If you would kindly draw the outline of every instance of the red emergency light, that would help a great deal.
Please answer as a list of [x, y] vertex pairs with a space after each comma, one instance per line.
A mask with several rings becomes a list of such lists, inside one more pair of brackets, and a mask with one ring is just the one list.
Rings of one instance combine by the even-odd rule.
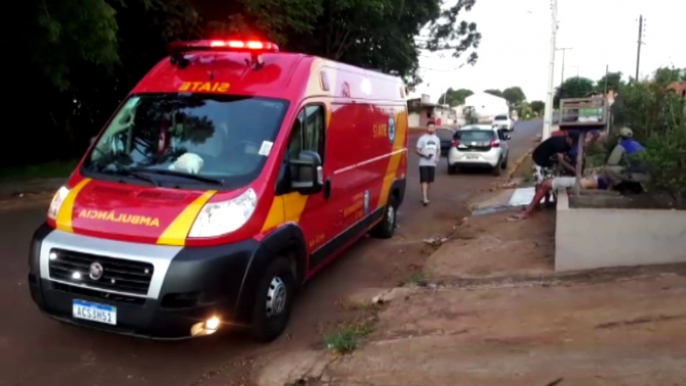
[[190, 63], [189, 59], [184, 56], [184, 53], [192, 51], [238, 52], [243, 52], [251, 54], [251, 60], [246, 60], [246, 64], [258, 70], [265, 64], [260, 54], [268, 52], [279, 52], [278, 45], [272, 42], [257, 40], [249, 40], [229, 39], [229, 40], [215, 39], [211, 40], [182, 41], [171, 43], [168, 47], [171, 52], [171, 63], [181, 69], [187, 67]]
[[279, 52], [279, 47], [275, 43], [267, 41], [255, 40], [244, 40], [232, 39], [226, 40], [215, 39], [211, 40], [184, 41], [176, 42], [170, 44], [170, 48], [176, 52], [183, 51], [223, 51], [246, 52], [258, 53], [265, 52]]

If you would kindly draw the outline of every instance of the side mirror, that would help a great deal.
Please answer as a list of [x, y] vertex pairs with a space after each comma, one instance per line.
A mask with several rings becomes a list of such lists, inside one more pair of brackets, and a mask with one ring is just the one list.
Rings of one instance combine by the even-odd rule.
[[291, 172], [290, 185], [292, 189], [306, 195], [318, 193], [323, 190], [323, 171], [321, 158], [317, 152], [311, 151], [301, 151], [297, 159], [289, 161]]
[[511, 140], [511, 135], [507, 134], [504, 135], [505, 140]]

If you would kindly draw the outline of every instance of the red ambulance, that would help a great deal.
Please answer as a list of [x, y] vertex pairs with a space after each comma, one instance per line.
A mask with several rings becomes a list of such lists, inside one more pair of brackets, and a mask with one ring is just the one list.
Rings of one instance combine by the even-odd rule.
[[60, 321], [114, 332], [161, 339], [202, 336], [230, 326], [247, 327], [259, 341], [272, 341], [286, 329], [296, 289], [367, 232], [385, 239], [393, 235], [406, 184], [408, 121], [405, 86], [399, 78], [303, 54], [278, 52], [278, 46], [266, 41], [205, 40], [173, 44], [171, 55], [156, 65], [135, 87], [97, 137], [75, 171], [51, 201], [46, 222], [34, 234], [31, 247], [29, 279], [32, 297], [42, 312]]

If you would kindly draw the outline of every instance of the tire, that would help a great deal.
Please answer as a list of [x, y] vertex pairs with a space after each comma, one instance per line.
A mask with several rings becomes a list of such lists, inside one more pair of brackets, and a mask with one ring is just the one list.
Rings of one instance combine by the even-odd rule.
[[271, 342], [281, 335], [286, 328], [290, 318], [295, 290], [295, 279], [288, 260], [284, 257], [277, 257], [266, 268], [258, 284], [256, 298], [252, 313], [251, 333], [256, 342], [265, 343]]
[[495, 176], [500, 176], [502, 171], [502, 159], [500, 159], [493, 169], [491, 173]]
[[509, 153], [508, 153], [505, 158], [504, 162], [501, 163], [501, 167], [503, 170], [507, 170], [508, 167]]
[[449, 175], [453, 175], [457, 173], [457, 167], [456, 165], [452, 165], [448, 164], [448, 166], [447, 171]]
[[382, 221], [374, 227], [370, 233], [373, 237], [383, 239], [387, 239], [392, 238], [395, 232], [397, 225], [397, 205], [393, 199], [389, 199], [389, 203], [384, 210], [384, 216]]

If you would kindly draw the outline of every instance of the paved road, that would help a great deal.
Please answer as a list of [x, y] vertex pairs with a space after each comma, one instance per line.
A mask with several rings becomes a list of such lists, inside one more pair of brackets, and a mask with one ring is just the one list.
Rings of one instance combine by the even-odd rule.
[[[2, 253], [0, 257], [0, 308], [4, 313], [0, 321], [0, 386], [41, 385], [102, 386], [146, 385], [189, 386], [226, 384], [232, 379], [232, 365], [243, 358], [275, 350], [288, 350], [298, 346], [309, 346], [322, 342], [316, 331], [319, 324], [335, 321], [337, 317], [335, 302], [358, 288], [395, 285], [410, 263], [420, 258], [421, 238], [439, 234], [452, 227], [458, 217], [464, 215], [466, 201], [482, 188], [498, 180], [487, 173], [467, 173], [454, 176], [447, 176], [445, 165], [441, 165], [432, 194], [432, 204], [427, 208], [422, 207], [417, 181], [417, 167], [410, 167], [408, 174], [409, 182], [406, 202], [401, 209], [399, 236], [389, 241], [366, 239], [362, 241], [306, 286], [296, 306], [288, 335], [269, 346], [257, 346], [234, 334], [179, 342], [158, 342], [126, 337], [62, 325], [41, 315], [30, 299], [26, 281], [28, 245], [32, 232], [44, 219], [47, 202], [0, 210], [0, 221]], [[511, 143], [511, 161], [517, 159], [533, 145], [532, 140], [541, 131], [541, 121], [517, 122]], [[397, 245], [403, 240], [415, 241], [418, 246], [416, 256], [410, 256]], [[411, 155], [410, 165], [416, 165], [416, 157]]]

